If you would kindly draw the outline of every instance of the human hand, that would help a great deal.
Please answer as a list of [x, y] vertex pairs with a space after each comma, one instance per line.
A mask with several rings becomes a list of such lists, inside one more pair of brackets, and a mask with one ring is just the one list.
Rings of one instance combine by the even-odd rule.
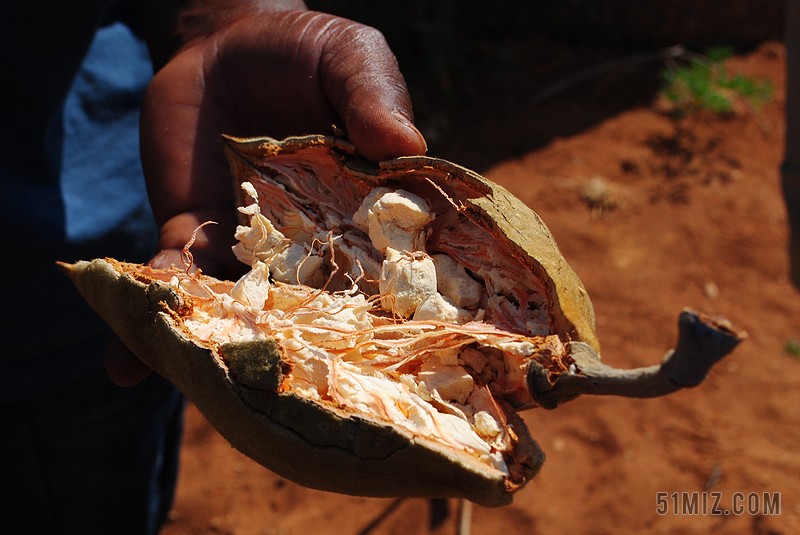
[[374, 160], [425, 153], [425, 140], [411, 124], [411, 103], [393, 55], [378, 31], [326, 14], [304, 11], [250, 14], [179, 51], [156, 75], [147, 92], [141, 118], [142, 159], [156, 221], [160, 229], [159, 255], [155, 261], [169, 265], [194, 231], [203, 221], [214, 220], [219, 224], [201, 229], [192, 250], [203, 269], [223, 275], [240, 268], [229, 251], [236, 219], [233, 193], [220, 138], [222, 134], [244, 137], [269, 135], [274, 137], [329, 132], [333, 123], [344, 127], [352, 141], [364, 156]]
[[[275, 137], [329, 132], [334, 124], [344, 128], [362, 155], [373, 160], [426, 153], [425, 140], [413, 125], [410, 98], [394, 57], [379, 31], [327, 14], [297, 10], [279, 12], [238, 13], [234, 21], [190, 40], [158, 71], [148, 89], [141, 114], [141, 143], [142, 159], [149, 195], [159, 232], [159, 252], [150, 263], [157, 267], [180, 265], [180, 251], [201, 223], [212, 220], [218, 223], [199, 229], [192, 250], [196, 265], [208, 273], [221, 277], [238, 275], [244, 267], [236, 261], [230, 249], [237, 220], [231, 181], [220, 138], [222, 134], [244, 137], [269, 135]], [[106, 352], [106, 365], [110, 378], [121, 385], [135, 384], [150, 372], [145, 365], [117, 345]]]

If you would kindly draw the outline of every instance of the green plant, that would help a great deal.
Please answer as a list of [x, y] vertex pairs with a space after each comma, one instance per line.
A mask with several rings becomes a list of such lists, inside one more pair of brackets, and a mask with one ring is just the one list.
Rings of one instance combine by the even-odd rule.
[[674, 106], [679, 113], [689, 113], [699, 110], [708, 110], [722, 115], [732, 113], [736, 99], [742, 99], [757, 107], [771, 99], [774, 88], [769, 80], [758, 81], [752, 78], [739, 74], [732, 76], [728, 75], [722, 62], [733, 55], [733, 48], [727, 47], [710, 49], [705, 56], [688, 55], [688, 64], [665, 69], [661, 74], [667, 84], [662, 93]]
[[790, 338], [784, 345], [782, 349], [782, 353], [789, 356], [796, 358], [800, 358], [800, 342], [795, 338]]

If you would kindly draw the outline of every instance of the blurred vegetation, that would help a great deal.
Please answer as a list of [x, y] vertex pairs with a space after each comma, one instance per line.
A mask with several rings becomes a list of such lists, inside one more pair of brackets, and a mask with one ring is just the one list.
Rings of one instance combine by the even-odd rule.
[[800, 342], [795, 338], [790, 338], [784, 345], [783, 350], [783, 354], [796, 358], [800, 358]]
[[708, 51], [705, 56], [690, 55], [687, 64], [665, 69], [662, 74], [667, 85], [662, 93], [675, 107], [678, 114], [687, 114], [699, 110], [708, 110], [718, 114], [728, 114], [734, 112], [735, 99], [745, 99], [756, 108], [771, 100], [774, 88], [769, 80], [761, 81], [739, 74], [731, 76], [726, 73], [723, 62], [734, 54], [733, 47], [718, 47]]
[[489, 62], [504, 61], [503, 50], [493, 50], [487, 55], [483, 53], [487, 42], [502, 43], [521, 38], [537, 36], [569, 43], [619, 47], [630, 50], [644, 50], [681, 44], [696, 50], [727, 44], [742, 47], [752, 46], [767, 39], [781, 38], [785, 14], [786, 0], [698, 0], [563, 0], [557, 3], [550, 0], [376, 0], [369, 2], [350, 0], [306, 0], [309, 8], [335, 14], [375, 27], [382, 31], [400, 59], [403, 70], [437, 72], [441, 69], [467, 69], [480, 67], [473, 63], [476, 55]]
[[[369, 3], [350, 0], [306, 0], [309, 8], [342, 16], [379, 29], [385, 36], [416, 99], [432, 92], [441, 92], [448, 98], [469, 99], [470, 93], [487, 73], [509, 79], [509, 83], [520, 82], [518, 72], [537, 62], [540, 66], [550, 60], [547, 49], [537, 52], [519, 43], [550, 41], [573, 47], [612, 47], [623, 53], [679, 44], [698, 50], [716, 44], [751, 45], [764, 39], [779, 36], [782, 25], [785, 0], [732, 0], [724, 11], [713, 0], [656, 0], [644, 4], [636, 0], [565, 0], [564, 4], [541, 0], [516, 1], [484, 0], [375, 0]], [[730, 100], [724, 94], [731, 91], [757, 102], [770, 99], [771, 88], [741, 76], [727, 77], [721, 62], [734, 51], [729, 47], [711, 49], [708, 61], [690, 61], [686, 67], [667, 71], [668, 96], [676, 101], [721, 111], [729, 110]], [[715, 36], [711, 42], [702, 41], [701, 35]]]

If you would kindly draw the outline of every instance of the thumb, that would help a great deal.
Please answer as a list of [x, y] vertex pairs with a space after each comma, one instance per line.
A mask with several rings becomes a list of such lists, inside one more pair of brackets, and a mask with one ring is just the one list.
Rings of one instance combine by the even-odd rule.
[[338, 23], [328, 28], [326, 41], [320, 57], [321, 75], [326, 94], [342, 119], [349, 138], [366, 158], [376, 161], [407, 155], [424, 155], [427, 149], [424, 137], [413, 124], [413, 115], [409, 94], [395, 57], [379, 30], [339, 18]]

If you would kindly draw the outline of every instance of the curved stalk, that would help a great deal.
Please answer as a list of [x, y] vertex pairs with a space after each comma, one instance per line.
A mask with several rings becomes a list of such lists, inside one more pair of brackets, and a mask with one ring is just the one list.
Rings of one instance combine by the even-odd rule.
[[551, 409], [582, 394], [607, 395], [642, 398], [650, 398], [665, 395], [685, 387], [697, 386], [704, 380], [712, 366], [733, 350], [739, 343], [747, 337], [747, 333], [734, 331], [727, 320], [710, 318], [686, 308], [678, 318], [679, 335], [676, 347], [667, 353], [660, 365], [626, 370], [617, 369], [602, 363], [598, 355], [586, 344], [578, 342], [570, 343], [570, 355], [575, 362], [575, 368], [552, 379], [549, 371], [534, 361], [529, 364], [527, 375], [528, 389], [535, 403], [547, 409]]

